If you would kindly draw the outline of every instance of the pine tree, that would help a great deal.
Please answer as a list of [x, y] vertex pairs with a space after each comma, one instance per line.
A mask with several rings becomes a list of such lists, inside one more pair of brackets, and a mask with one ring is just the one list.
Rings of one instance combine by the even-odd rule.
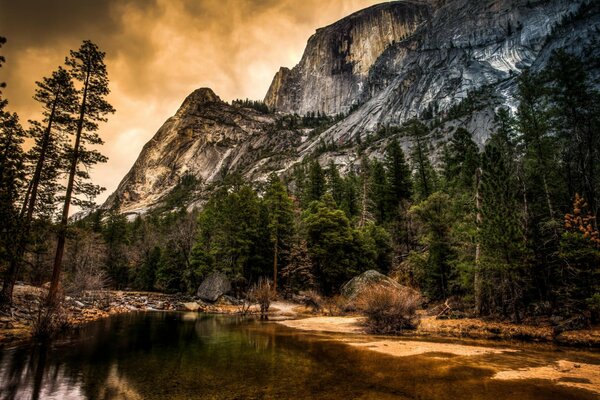
[[308, 185], [306, 195], [306, 200], [308, 205], [311, 202], [320, 200], [322, 196], [326, 193], [326, 183], [325, 174], [317, 159], [310, 164], [309, 170]]
[[586, 198], [592, 213], [598, 218], [600, 207], [599, 191], [600, 183], [600, 93], [592, 88], [584, 63], [579, 59], [563, 50], [559, 50], [553, 54], [545, 71], [547, 78], [550, 82], [550, 100], [553, 105], [551, 112], [554, 117], [552, 121], [563, 144], [563, 160], [569, 197], [573, 197], [576, 192], [581, 194]]
[[339, 203], [341, 208], [346, 214], [351, 219], [359, 215], [359, 211], [358, 199], [359, 191], [358, 189], [360, 184], [358, 177], [354, 171], [350, 171], [347, 175], [343, 180], [342, 185], [343, 190], [341, 202]]
[[455, 132], [446, 149], [444, 160], [444, 177], [449, 191], [458, 192], [464, 191], [472, 194], [474, 188], [476, 171], [479, 166], [479, 151], [477, 146], [473, 140], [470, 132], [460, 126]]
[[[19, 122], [17, 114], [0, 111], [0, 219], [2, 223], [0, 227], [0, 260], [5, 262], [12, 266], [16, 265], [18, 255], [16, 251], [22, 227], [22, 221], [19, 215], [19, 208], [18, 204], [25, 180], [24, 170], [25, 154], [23, 150], [23, 145], [26, 134]], [[0, 303], [3, 307], [12, 304], [12, 288], [14, 284], [13, 271], [9, 268], [5, 276], [3, 289], [1, 293]]]
[[373, 206], [371, 199], [371, 164], [366, 156], [361, 157], [360, 188], [360, 203], [358, 228], [365, 227], [368, 222], [373, 221], [371, 210]]
[[525, 241], [524, 229], [522, 225], [522, 214], [519, 196], [521, 192], [517, 178], [517, 167], [515, 163], [514, 141], [510, 129], [500, 122], [500, 129], [494, 133], [486, 145], [482, 161], [481, 195], [482, 199], [482, 220], [480, 234], [482, 249], [482, 257], [481, 264], [484, 270], [483, 283], [487, 296], [487, 303], [484, 308], [489, 312], [499, 311], [508, 317], [509, 311], [516, 320], [520, 320], [520, 310], [527, 281], [528, 250]]
[[[17, 204], [24, 186], [25, 178], [24, 169], [26, 160], [23, 145], [26, 135], [19, 121], [17, 114], [4, 111], [7, 101], [1, 97], [2, 92], [0, 90], [0, 220], [3, 224], [0, 228], [0, 260], [9, 264], [9, 269], [5, 272], [3, 287], [0, 293], [0, 306], [4, 307], [10, 305], [12, 301], [12, 289], [14, 285], [14, 279], [16, 266], [19, 260], [19, 240], [22, 227], [22, 221]], [[6, 41], [5, 37], [0, 37], [0, 49]], [[4, 57], [0, 56], [0, 68], [4, 62]], [[4, 88], [6, 84], [1, 82], [0, 89]]]
[[281, 262], [280, 257], [282, 250], [289, 249], [294, 219], [293, 206], [286, 189], [279, 177], [275, 174], [271, 174], [269, 178], [268, 184], [264, 199], [268, 212], [268, 228], [273, 249], [273, 283], [274, 291], [277, 292], [278, 272], [278, 267]]
[[[542, 187], [545, 206], [547, 213], [547, 218], [551, 220], [555, 218], [555, 213], [549, 181], [550, 170], [558, 161], [555, 153], [558, 148], [555, 137], [551, 134], [549, 126], [550, 121], [549, 110], [546, 97], [547, 90], [541, 77], [526, 71], [519, 77], [519, 90], [518, 97], [519, 105], [517, 117], [518, 128], [520, 135], [519, 139], [523, 146], [526, 159], [525, 167], [528, 171], [530, 186], [540, 180]], [[556, 182], [559, 178], [554, 175], [552, 181]]]
[[28, 136], [34, 139], [34, 145], [27, 156], [31, 163], [30, 179], [21, 209], [22, 227], [16, 240], [15, 255], [11, 261], [4, 280], [2, 292], [2, 298], [11, 299], [13, 287], [20, 269], [33, 218], [36, 212], [41, 216], [51, 217], [54, 212], [56, 191], [60, 188], [59, 179], [63, 171], [63, 148], [65, 144], [65, 131], [72, 121], [71, 114], [74, 110], [76, 95], [71, 78], [65, 69], [60, 68], [48, 78], [43, 78], [41, 82], [36, 82], [37, 88], [34, 98], [42, 105], [45, 127], [41, 126], [38, 122], [32, 121]]
[[344, 193], [344, 184], [343, 180], [340, 175], [337, 167], [335, 163], [331, 160], [328, 167], [326, 172], [327, 178], [327, 190], [332, 196], [337, 205], [341, 205], [343, 199]]
[[376, 159], [371, 162], [370, 191], [370, 200], [373, 206], [372, 212], [375, 217], [376, 221], [380, 224], [384, 223], [387, 220], [389, 207], [388, 206], [388, 183], [385, 169], [382, 163]]
[[412, 164], [412, 168], [414, 172], [413, 180], [416, 198], [419, 199], [425, 199], [435, 191], [437, 177], [429, 158], [429, 151], [426, 140], [429, 133], [428, 128], [421, 122], [417, 120], [410, 120], [404, 128], [405, 133], [412, 141], [411, 158]]
[[395, 137], [387, 147], [384, 162], [386, 171], [388, 188], [387, 193], [390, 211], [396, 214], [399, 206], [402, 201], [410, 198], [412, 194], [412, 183], [410, 170], [406, 162], [403, 151], [397, 139]]
[[342, 283], [359, 273], [364, 266], [356, 264], [359, 257], [360, 249], [357, 245], [355, 234], [348, 219], [342, 210], [337, 209], [331, 195], [326, 194], [321, 201], [311, 203], [310, 207], [303, 214], [303, 224], [306, 231], [309, 252], [315, 266], [315, 274], [324, 293], [329, 295], [336, 292]]
[[57, 300], [69, 213], [71, 203], [82, 206], [89, 205], [89, 201], [84, 201], [76, 198], [76, 194], [83, 194], [89, 198], [93, 198], [99, 193], [101, 188], [84, 181], [89, 178], [88, 169], [98, 162], [105, 162], [106, 158], [97, 151], [86, 147], [86, 145], [101, 145], [103, 142], [96, 132], [98, 128], [98, 123], [106, 121], [106, 115], [116, 110], [104, 99], [109, 93], [107, 71], [104, 62], [105, 53], [101, 52], [96, 45], [89, 41], [84, 41], [82, 45], [78, 51], [71, 51], [70, 55], [65, 62], [73, 79], [80, 82], [78, 114], [74, 129], [75, 138], [73, 146], [67, 154], [67, 158], [70, 162], [63, 210], [59, 226], [57, 247], [48, 299], [48, 304], [54, 304]]

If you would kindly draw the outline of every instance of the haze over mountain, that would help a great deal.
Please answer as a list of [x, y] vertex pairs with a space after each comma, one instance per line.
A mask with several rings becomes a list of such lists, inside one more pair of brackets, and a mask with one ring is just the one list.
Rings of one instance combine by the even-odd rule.
[[[563, 48], [585, 59], [598, 56], [600, 46], [595, 43], [600, 29], [600, 6], [598, 2], [557, 0], [541, 1], [509, 0], [470, 1], [466, 0], [429, 1], [406, 1], [385, 3], [362, 10], [317, 31], [309, 39], [301, 61], [293, 68], [282, 67], [276, 74], [264, 100], [272, 112], [266, 113], [241, 104], [230, 105], [224, 102], [209, 88], [198, 89], [189, 95], [175, 115], [169, 118], [143, 150], [132, 168], [105, 204], [105, 208], [118, 205], [122, 212], [134, 214], [143, 213], [166, 202], [170, 193], [186, 179], [191, 179], [189, 205], [198, 204], [228, 174], [236, 172], [252, 182], [264, 181], [270, 172], [289, 173], [294, 165], [308, 158], [317, 157], [323, 165], [333, 159], [343, 172], [359, 167], [358, 142], [367, 142], [365, 153], [378, 158], [391, 136], [374, 134], [384, 127], [397, 126], [414, 117], [430, 120], [432, 127], [431, 144], [435, 148], [448, 139], [455, 126], [465, 126], [481, 146], [494, 128], [494, 112], [501, 104], [513, 108], [517, 77], [527, 68], [542, 69], [555, 49]], [[323, 131], [299, 122], [290, 115], [313, 115], [331, 115], [331, 126]], [[467, 99], [469, 106], [458, 113], [449, 111]], [[590, 71], [597, 83], [600, 71], [594, 64], [589, 64]], [[403, 138], [403, 147], [409, 147], [411, 143]]]

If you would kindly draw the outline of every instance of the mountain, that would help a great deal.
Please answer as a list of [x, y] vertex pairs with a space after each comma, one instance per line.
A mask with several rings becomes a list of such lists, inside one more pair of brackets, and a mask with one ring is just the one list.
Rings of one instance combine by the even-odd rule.
[[[309, 40], [300, 62], [291, 69], [283, 67], [277, 72], [264, 100], [273, 112], [265, 113], [237, 104], [231, 105], [222, 101], [208, 88], [199, 89], [189, 95], [175, 115], [168, 120], [145, 146], [135, 164], [105, 204], [105, 208], [119, 206], [123, 213], [136, 214], [164, 205], [187, 184], [186, 203], [199, 204], [227, 173], [237, 172], [249, 181], [264, 181], [270, 172], [285, 173], [294, 165], [309, 157], [317, 157], [323, 164], [333, 160], [344, 172], [358, 165], [356, 141], [369, 138], [365, 153], [378, 158], [390, 137], [373, 134], [385, 127], [400, 125], [412, 117], [419, 117], [438, 122], [430, 140], [435, 147], [447, 140], [455, 126], [463, 126], [472, 131], [481, 146], [494, 128], [494, 110], [502, 104], [514, 109], [517, 77], [527, 68], [538, 70], [545, 66], [554, 50], [562, 48], [590, 61], [587, 65], [595, 82], [600, 83], [600, 68], [597, 61], [600, 56], [600, 1], [579, 0], [449, 0], [411, 1], [407, 0], [384, 3], [362, 10], [315, 32]], [[324, 123], [315, 124], [293, 116], [310, 114], [332, 116]], [[403, 141], [405, 149], [411, 143]]]

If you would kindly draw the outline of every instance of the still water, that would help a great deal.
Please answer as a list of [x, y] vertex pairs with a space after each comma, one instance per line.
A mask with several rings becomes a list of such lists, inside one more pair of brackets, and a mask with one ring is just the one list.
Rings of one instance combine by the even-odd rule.
[[345, 345], [340, 336], [307, 334], [271, 323], [233, 317], [175, 313], [141, 313], [117, 316], [88, 325], [70, 336], [46, 345], [29, 345], [0, 349], [0, 399], [307, 399], [561, 399], [598, 399], [597, 395], [590, 391], [560, 386], [541, 380], [501, 381], [489, 379], [495, 371], [488, 366], [501, 364], [516, 368], [523, 362], [540, 364], [561, 358], [599, 361], [593, 353], [559, 350], [545, 347], [522, 350], [518, 354], [487, 355], [474, 358], [434, 354], [396, 358]]

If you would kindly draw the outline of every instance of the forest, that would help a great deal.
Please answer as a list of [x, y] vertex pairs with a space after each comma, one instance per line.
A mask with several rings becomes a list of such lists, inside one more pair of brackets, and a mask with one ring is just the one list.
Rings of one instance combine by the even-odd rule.
[[[104, 53], [89, 40], [67, 56], [65, 64], [38, 82], [35, 96], [44, 118], [24, 126], [3, 98], [0, 104], [0, 269], [4, 278], [0, 302], [9, 306], [16, 281], [39, 285], [49, 282], [48, 305], [59, 301], [62, 293], [107, 287], [173, 293], [194, 293], [206, 275], [219, 270], [230, 278], [238, 296], [242, 296], [251, 284], [268, 277], [282, 296], [313, 289], [325, 296], [335, 296], [343, 283], [366, 270], [375, 269], [419, 290], [431, 304], [453, 298], [471, 315], [487, 316], [519, 322], [530, 316], [577, 316], [588, 323], [600, 320], [600, 237], [597, 220], [600, 206], [600, 96], [580, 59], [558, 50], [542, 72], [524, 72], [518, 79], [517, 109], [497, 108], [496, 127], [482, 149], [477, 145], [469, 131], [459, 126], [448, 132], [449, 140], [439, 149], [433, 146], [438, 118], [413, 119], [398, 127], [383, 127], [365, 140], [354, 138], [359, 164], [348, 169], [332, 163], [321, 165], [319, 150], [284, 176], [270, 175], [265, 183], [248, 183], [239, 175], [229, 174], [200, 209], [187, 210], [188, 200], [199, 183], [194, 176], [183, 176], [162, 207], [130, 221], [117, 210], [96, 209], [82, 219], [70, 220], [70, 205], [89, 208], [102, 189], [89, 180], [90, 167], [107, 159], [98, 152], [100, 124], [115, 110], [105, 99], [109, 92]], [[369, 145], [377, 141], [386, 143], [383, 157], [369, 155]], [[268, 113], [260, 103], [241, 99], [233, 103]], [[298, 118], [299, 123], [313, 124], [327, 118], [321, 115]], [[465, 103], [453, 113], [470, 107]]]

